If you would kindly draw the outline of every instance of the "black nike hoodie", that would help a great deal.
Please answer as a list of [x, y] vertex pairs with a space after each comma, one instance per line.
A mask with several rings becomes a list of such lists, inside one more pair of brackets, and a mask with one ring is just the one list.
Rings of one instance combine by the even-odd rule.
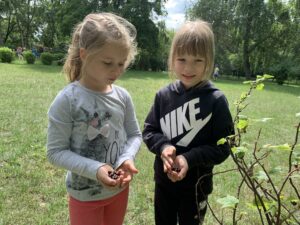
[[[144, 123], [143, 139], [149, 150], [156, 155], [154, 166], [156, 182], [162, 184], [169, 186], [176, 186], [179, 188], [194, 187], [200, 177], [207, 174], [198, 187], [203, 194], [208, 194], [212, 192], [212, 177], [211, 175], [214, 165], [222, 163], [229, 155], [230, 149], [228, 143], [217, 145], [218, 140], [234, 133], [233, 122], [229, 109], [227, 100], [223, 93], [218, 89], [209, 81], [202, 85], [195, 87], [186, 90], [180, 81], [176, 81], [158, 91], [155, 97], [154, 103]], [[163, 149], [165, 145], [172, 145], [176, 147], [176, 154], [184, 156], [188, 163], [189, 169], [186, 176], [183, 180], [173, 183], [163, 171], [163, 163], [160, 157]]]

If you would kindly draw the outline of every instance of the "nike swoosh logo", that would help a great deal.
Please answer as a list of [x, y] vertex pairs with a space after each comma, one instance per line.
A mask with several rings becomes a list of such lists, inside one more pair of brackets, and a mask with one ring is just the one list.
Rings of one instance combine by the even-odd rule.
[[212, 114], [211, 112], [205, 119], [201, 119], [197, 120], [194, 126], [181, 140], [176, 143], [176, 145], [181, 146], [187, 147], [190, 143], [201, 129], [206, 125], [211, 118]]

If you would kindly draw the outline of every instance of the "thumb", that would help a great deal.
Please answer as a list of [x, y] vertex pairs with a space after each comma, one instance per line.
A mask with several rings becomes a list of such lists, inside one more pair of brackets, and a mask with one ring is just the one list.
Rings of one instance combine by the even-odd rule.
[[138, 171], [134, 165], [135, 164], [130, 163], [129, 165], [128, 163], [127, 169], [131, 172], [135, 174], [139, 173], [138, 172]]

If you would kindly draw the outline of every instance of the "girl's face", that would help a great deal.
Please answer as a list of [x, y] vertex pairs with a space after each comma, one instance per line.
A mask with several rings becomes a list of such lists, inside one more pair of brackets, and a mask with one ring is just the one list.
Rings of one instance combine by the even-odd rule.
[[178, 55], [174, 57], [174, 70], [177, 77], [183, 84], [186, 89], [190, 88], [194, 86], [204, 79], [205, 69], [206, 65], [205, 58], [201, 56], [197, 56], [185, 54], [181, 55]]
[[81, 49], [80, 54], [82, 61], [87, 60], [84, 69], [82, 78], [78, 81], [86, 87], [93, 90], [105, 93], [111, 91], [111, 84], [115, 82], [121, 75], [125, 69], [125, 63], [128, 56], [128, 50], [122, 45], [117, 42], [111, 42], [105, 44], [98, 53], [87, 58], [87, 53], [85, 49]]

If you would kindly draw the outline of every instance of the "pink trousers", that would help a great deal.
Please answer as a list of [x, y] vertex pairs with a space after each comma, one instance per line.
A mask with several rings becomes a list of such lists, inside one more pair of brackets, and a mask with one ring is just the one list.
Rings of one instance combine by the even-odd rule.
[[90, 201], [86, 202], [80, 201], [75, 199], [70, 196], [69, 200], [69, 204], [70, 224], [73, 225], [122, 225], [127, 207], [129, 188], [128, 186], [127, 188], [117, 195], [107, 199], [96, 201]]

